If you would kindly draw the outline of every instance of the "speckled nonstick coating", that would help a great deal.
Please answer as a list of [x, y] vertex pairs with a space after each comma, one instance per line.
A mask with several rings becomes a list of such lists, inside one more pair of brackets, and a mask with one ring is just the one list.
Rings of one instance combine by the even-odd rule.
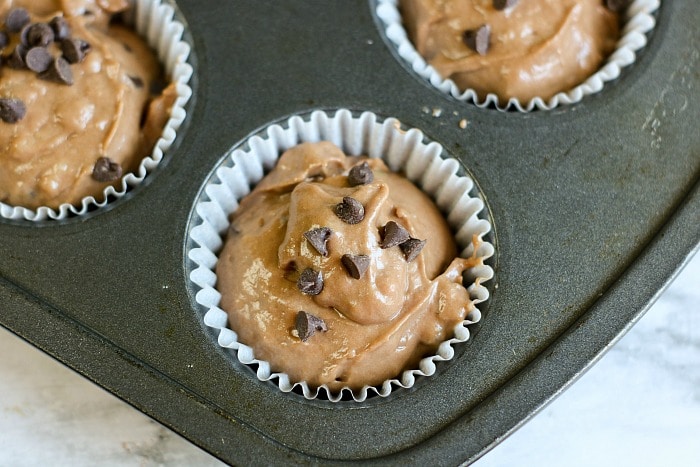
[[[237, 464], [330, 463], [352, 460], [380, 464], [413, 463], [453, 464], [476, 459], [536, 411], [597, 359], [646, 309], [700, 241], [700, 107], [699, 90], [700, 12], [694, 0], [665, 1], [657, 15], [658, 24], [636, 64], [600, 93], [574, 106], [524, 114], [484, 110], [447, 98], [407, 71], [383, 40], [368, 1], [247, 1], [180, 0], [178, 4], [193, 38], [196, 75], [186, 128], [179, 132], [179, 142], [145, 184], [109, 208], [84, 219], [42, 223], [0, 221], [0, 324], [222, 459]], [[457, 348], [457, 356], [411, 390], [395, 390], [390, 398], [335, 404], [280, 392], [274, 385], [262, 383], [217, 347], [199, 320], [186, 274], [191, 266], [185, 258], [188, 221], [193, 202], [210, 171], [232, 146], [271, 121], [313, 109], [342, 107], [396, 117], [409, 127], [418, 127], [462, 162], [478, 184], [494, 228], [496, 278], [489, 283], [492, 294], [471, 340]], [[462, 117], [470, 122], [465, 130], [458, 126]]]

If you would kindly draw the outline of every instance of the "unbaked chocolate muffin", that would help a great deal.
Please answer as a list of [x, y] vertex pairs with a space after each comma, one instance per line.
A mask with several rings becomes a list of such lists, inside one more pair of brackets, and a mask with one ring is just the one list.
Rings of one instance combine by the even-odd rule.
[[128, 8], [130, 3], [124, 0], [97, 2], [86, 0], [67, 2], [55, 0], [11, 0], [0, 5], [1, 34], [4, 38], [2, 73], [0, 77], [0, 172], [0, 201], [9, 205], [34, 209], [44, 206], [54, 209], [65, 203], [76, 205], [85, 197], [103, 198], [105, 187], [119, 185], [122, 176], [137, 169], [142, 159], [150, 154], [165, 125], [177, 95], [174, 84], [163, 89], [163, 71], [158, 59], [143, 39], [132, 30], [114, 19]]

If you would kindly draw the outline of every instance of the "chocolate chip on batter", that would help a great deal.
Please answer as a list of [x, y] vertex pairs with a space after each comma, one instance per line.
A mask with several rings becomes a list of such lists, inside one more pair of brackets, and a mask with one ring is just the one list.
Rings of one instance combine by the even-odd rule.
[[6, 123], [15, 123], [22, 119], [26, 114], [26, 108], [24, 102], [18, 99], [0, 98], [0, 119]]
[[507, 8], [510, 8], [516, 5], [518, 0], [493, 0], [493, 7], [497, 10], [503, 10]]
[[399, 246], [402, 251], [407, 262], [413, 261], [419, 254], [425, 245], [427, 240], [421, 240], [413, 238], [409, 238], [409, 239], [399, 245]]
[[344, 254], [341, 258], [341, 262], [347, 271], [350, 276], [355, 279], [360, 279], [364, 274], [368, 268], [370, 263], [370, 257], [366, 255], [358, 255]]
[[323, 289], [323, 278], [320, 271], [316, 271], [310, 268], [306, 268], [300, 275], [297, 281], [297, 288], [303, 293], [307, 295], [319, 295]]
[[161, 95], [167, 86], [167, 83], [162, 77], [157, 79], [151, 80], [149, 88], [149, 93], [153, 96]]
[[606, 0], [605, 4], [607, 8], [615, 13], [621, 13], [629, 6], [630, 0]]
[[490, 37], [491, 29], [489, 25], [483, 25], [478, 28], [473, 30], [466, 30], [463, 35], [463, 41], [467, 46], [481, 55], [485, 55], [488, 51], [490, 44]]
[[330, 237], [332, 232], [330, 228], [326, 227], [320, 227], [308, 231], [303, 234], [304, 236], [314, 248], [317, 252], [323, 256], [328, 256], [327, 242]]
[[327, 326], [321, 318], [301, 310], [297, 314], [295, 322], [295, 327], [302, 342], [305, 342], [317, 332], [327, 332]]
[[8, 35], [5, 31], [0, 31], [0, 49], [2, 49], [8, 45], [10, 41], [10, 39]]
[[8, 32], [15, 33], [21, 31], [24, 26], [30, 22], [30, 16], [27, 10], [23, 8], [16, 8], [9, 11], [5, 21], [5, 26]]
[[337, 204], [334, 209], [335, 214], [344, 222], [348, 224], [357, 224], [363, 220], [365, 214], [363, 205], [356, 199], [349, 197], [344, 197], [342, 203]]
[[25, 57], [27, 50], [25, 46], [21, 44], [17, 44], [17, 45], [7, 58], [6, 56], [5, 63], [10, 67], [16, 69], [22, 69], [26, 67], [25, 61]]
[[409, 232], [401, 225], [393, 221], [389, 221], [383, 228], [382, 236], [382, 240], [380, 243], [380, 248], [387, 249], [399, 245], [408, 240], [409, 240], [410, 236]]
[[48, 23], [54, 32], [55, 40], [58, 41], [63, 40], [67, 38], [71, 35], [71, 30], [70, 26], [66, 20], [61, 16], [56, 16]]
[[44, 47], [34, 47], [27, 52], [24, 61], [28, 69], [37, 73], [41, 73], [47, 70], [52, 63], [53, 58], [49, 51]]
[[73, 39], [69, 38], [61, 41], [61, 50], [66, 61], [72, 64], [82, 62], [86, 54], [92, 49], [88, 42], [78, 39]]
[[140, 77], [136, 76], [129, 76], [129, 77], [136, 88], [143, 88], [144, 84], [144, 82]]
[[372, 182], [374, 178], [373, 173], [367, 162], [362, 162], [362, 163], [353, 167], [349, 172], [348, 178], [348, 182], [350, 186], [355, 186], [367, 184]]
[[32, 25], [30, 22], [29, 24], [25, 25], [20, 32], [20, 44], [24, 45], [24, 46], [29, 48], [30, 47], [28, 41], [28, 32], [30, 29]]
[[92, 176], [93, 179], [99, 182], [110, 182], [119, 179], [122, 175], [122, 168], [120, 164], [106, 157], [99, 157], [96, 162], [93, 169]]
[[52, 43], [55, 37], [53, 30], [47, 23], [35, 23], [29, 27], [26, 37], [27, 45], [34, 47], [38, 46], [45, 47]]
[[63, 57], [57, 57], [52, 63], [47, 70], [37, 75], [42, 79], [57, 82], [62, 84], [71, 85], [73, 84], [73, 75], [68, 62]]

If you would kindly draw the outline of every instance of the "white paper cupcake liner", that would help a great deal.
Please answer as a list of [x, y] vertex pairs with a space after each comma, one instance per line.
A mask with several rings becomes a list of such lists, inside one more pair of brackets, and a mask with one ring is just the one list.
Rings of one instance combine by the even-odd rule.
[[427, 63], [414, 47], [402, 23], [402, 18], [398, 8], [399, 0], [376, 0], [376, 14], [383, 25], [386, 36], [395, 47], [399, 56], [406, 61], [413, 71], [443, 93], [462, 101], [471, 102], [481, 108], [492, 106], [501, 111], [512, 110], [527, 112], [537, 109], [542, 110], [550, 110], [562, 105], [573, 104], [581, 101], [584, 97], [601, 91], [605, 83], [617, 79], [623, 68], [632, 64], [636, 59], [636, 52], [647, 44], [647, 32], [653, 29], [656, 23], [652, 14], [660, 7], [660, 0], [634, 0], [624, 14], [621, 36], [614, 51], [603, 64], [600, 69], [582, 83], [568, 91], [558, 93], [547, 100], [537, 96], [524, 103], [513, 97], [504, 105], [500, 105], [497, 94], [489, 93], [484, 99], [480, 99], [476, 91], [472, 89], [461, 91], [454, 81], [442, 77], [432, 66]]
[[99, 201], [94, 196], [84, 197], [78, 205], [64, 203], [55, 209], [47, 206], [31, 209], [19, 206], [13, 206], [0, 202], [0, 216], [8, 219], [19, 220], [39, 221], [47, 219], [61, 220], [71, 216], [81, 216], [97, 208], [103, 207], [115, 199], [123, 197], [129, 188], [140, 184], [145, 178], [162, 160], [164, 152], [168, 150], [175, 140], [177, 131], [186, 117], [185, 105], [192, 96], [192, 89], [188, 84], [193, 73], [193, 67], [187, 62], [191, 49], [190, 45], [183, 40], [184, 25], [175, 18], [175, 8], [161, 0], [134, 0], [132, 8], [125, 18], [156, 52], [159, 59], [164, 68], [167, 83], [175, 83], [177, 96], [161, 136], [157, 141], [150, 155], [142, 160], [137, 170], [122, 177], [120, 185], [116, 187], [110, 186], [105, 188]]
[[[391, 118], [384, 120], [369, 112], [354, 116], [349, 110], [342, 109], [332, 114], [318, 110], [304, 117], [294, 116], [280, 124], [273, 124], [257, 135], [251, 137], [225, 157], [206, 182], [193, 210], [189, 237], [195, 245], [186, 253], [195, 266], [190, 274], [190, 280], [200, 288], [195, 298], [202, 311], [204, 324], [218, 332], [218, 345], [233, 350], [240, 363], [257, 366], [256, 375], [259, 380], [275, 382], [281, 391], [288, 392], [298, 386], [306, 399], [314, 399], [323, 393], [332, 402], [341, 401], [343, 392], [349, 391], [355, 401], [364, 401], [371, 392], [386, 398], [394, 387], [411, 388], [418, 376], [430, 376], [436, 372], [436, 362], [450, 360], [454, 355], [453, 345], [469, 339], [468, 325], [480, 320], [481, 314], [477, 307], [454, 330], [454, 337], [442, 343], [434, 356], [424, 358], [417, 369], [408, 370], [378, 387], [365, 386], [357, 392], [346, 388], [334, 394], [325, 385], [314, 389], [305, 382], [292, 382], [287, 374], [272, 371], [268, 362], [256, 359], [252, 347], [238, 341], [236, 332], [227, 327], [228, 316], [219, 306], [221, 295], [215, 288], [217, 280], [215, 269], [219, 252], [229, 225], [229, 215], [237, 209], [239, 203], [275, 164], [284, 151], [303, 142], [331, 141], [349, 155], [366, 155], [373, 158], [382, 158], [393, 171], [400, 172], [433, 198], [453, 230], [462, 257], [470, 257], [474, 252], [473, 235], [480, 239], [475, 256], [486, 259], [493, 255], [494, 247], [482, 238], [491, 230], [490, 223], [479, 217], [484, 205], [481, 199], [469, 196], [474, 184], [468, 176], [458, 175], [459, 163], [454, 159], [440, 157], [444, 150], [437, 142], [427, 142], [422, 132], [416, 129], [402, 129], [398, 120]], [[490, 293], [482, 284], [493, 277], [492, 267], [481, 265], [470, 269], [465, 276], [471, 298], [476, 305], [488, 299]]]

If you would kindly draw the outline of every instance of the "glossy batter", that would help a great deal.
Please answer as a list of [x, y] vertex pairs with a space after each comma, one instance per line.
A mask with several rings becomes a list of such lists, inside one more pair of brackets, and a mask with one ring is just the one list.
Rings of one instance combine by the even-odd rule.
[[[512, 96], [524, 103], [537, 96], [547, 99], [559, 92], [569, 90], [584, 81], [598, 69], [603, 61], [614, 49], [619, 36], [617, 15], [604, 6], [604, 0], [520, 0], [513, 6], [500, 11], [493, 7], [493, 0], [399, 0], [405, 26], [417, 50], [442, 77], [452, 79], [462, 91], [472, 87], [482, 100], [488, 93], [495, 93], [503, 104]], [[491, 26], [489, 50], [483, 56], [465, 44], [464, 31], [477, 29], [483, 25]]]
[[[253, 347], [256, 358], [270, 362], [273, 370], [288, 373], [294, 382], [307, 381], [312, 387], [326, 384], [334, 391], [346, 386], [355, 389], [368, 385], [378, 385], [408, 369], [417, 368], [420, 358], [434, 354], [438, 345], [451, 336], [454, 326], [465, 319], [473, 304], [462, 282], [462, 272], [482, 260], [456, 258], [456, 249], [450, 229], [432, 201], [408, 180], [388, 170], [381, 160], [367, 159], [374, 175], [372, 183], [349, 187], [348, 170], [365, 159], [344, 156], [340, 149], [328, 142], [303, 144], [284, 152], [276, 166], [241, 203], [231, 218], [231, 227], [217, 265], [217, 289], [222, 293], [221, 306], [229, 314], [229, 327], [238, 333], [239, 341]], [[391, 220], [405, 227], [412, 237], [428, 241], [414, 261], [407, 261], [400, 247], [381, 249], [382, 229]], [[295, 318], [300, 309], [321, 318], [327, 326], [327, 332], [317, 332], [304, 342], [295, 327]], [[365, 218], [357, 224], [344, 223], [332, 209], [348, 195], [364, 205]], [[321, 293], [314, 296], [301, 293], [297, 285], [299, 274], [307, 268], [323, 272], [324, 284]], [[369, 267], [360, 279], [353, 278], [340, 262], [343, 254], [366, 255], [371, 259]], [[304, 232], [321, 227], [330, 228], [332, 232], [327, 242], [328, 256], [321, 255], [304, 236]]]
[[[72, 30], [72, 37], [89, 42], [91, 49], [82, 62], [70, 65], [75, 84], [67, 85], [38, 78], [36, 73], [26, 69], [14, 69], [6, 65], [0, 70], [0, 97], [23, 100], [27, 110], [24, 118], [13, 124], [0, 122], [0, 200], [11, 205], [32, 208], [42, 206], [57, 207], [63, 203], [75, 204], [90, 194], [100, 200], [105, 186], [120, 184], [119, 180], [100, 182], [91, 177], [97, 158], [106, 157], [121, 165], [124, 174], [134, 171], [145, 156], [149, 155], [165, 123], [175, 97], [172, 87], [153, 101], [150, 86], [159, 78], [160, 66], [147, 44], [132, 31], [109, 23], [110, 17], [130, 6], [126, 0], [0, 0], [0, 19], [3, 23], [9, 10], [19, 7], [26, 8], [30, 13], [32, 22], [48, 22], [56, 16], [64, 16]], [[14, 33], [11, 43], [3, 51], [4, 56], [12, 52], [20, 36]], [[56, 57], [62, 53], [57, 44], [51, 44], [47, 49]]]

